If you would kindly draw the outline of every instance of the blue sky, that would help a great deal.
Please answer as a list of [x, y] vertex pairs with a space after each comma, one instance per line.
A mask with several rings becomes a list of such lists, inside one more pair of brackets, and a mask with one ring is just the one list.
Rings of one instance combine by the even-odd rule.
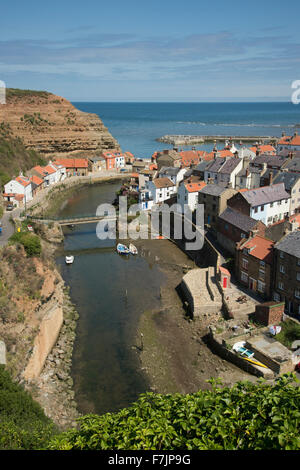
[[155, 101], [252, 100], [289, 100], [291, 95], [291, 82], [300, 79], [300, 2], [292, 0], [287, 2], [263, 0], [217, 0], [213, 1], [143, 0], [84, 1], [54, 0], [50, 2], [12, 0], [1, 4], [0, 29], [0, 78], [9, 87], [39, 89], [45, 89], [74, 101]]

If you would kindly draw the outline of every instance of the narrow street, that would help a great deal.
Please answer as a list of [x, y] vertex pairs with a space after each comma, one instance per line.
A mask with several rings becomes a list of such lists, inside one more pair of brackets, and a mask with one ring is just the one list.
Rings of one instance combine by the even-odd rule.
[[13, 235], [14, 231], [14, 225], [10, 220], [10, 218], [14, 216], [15, 217], [20, 215], [21, 209], [17, 208], [12, 211], [9, 212], [5, 211], [1, 220], [2, 232], [0, 235], [0, 247], [2, 247], [6, 245], [10, 237]]

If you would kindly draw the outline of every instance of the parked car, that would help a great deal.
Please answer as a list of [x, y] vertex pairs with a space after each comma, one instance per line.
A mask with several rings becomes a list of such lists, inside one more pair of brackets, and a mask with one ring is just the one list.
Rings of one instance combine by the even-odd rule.
[[6, 210], [8, 211], [12, 211], [14, 207], [13, 204], [9, 204], [6, 206]]

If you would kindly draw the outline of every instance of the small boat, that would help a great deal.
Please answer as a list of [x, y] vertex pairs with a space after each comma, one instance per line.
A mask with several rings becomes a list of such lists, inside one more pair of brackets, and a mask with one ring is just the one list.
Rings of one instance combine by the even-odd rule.
[[249, 350], [246, 348], [245, 347], [246, 342], [244, 341], [242, 341], [234, 344], [232, 349], [236, 352], [242, 357], [251, 358], [254, 356], [254, 352]]
[[125, 245], [119, 243], [117, 246], [117, 252], [120, 254], [130, 254], [130, 252], [129, 248]]
[[134, 255], [137, 255], [138, 253], [138, 251], [136, 247], [132, 244], [130, 244], [129, 247], [130, 253]]
[[68, 256], [66, 256], [65, 259], [66, 264], [72, 264], [74, 261], [74, 256], [72, 255]]
[[71, 224], [67, 225], [68, 228], [72, 230], [75, 228], [75, 224]]

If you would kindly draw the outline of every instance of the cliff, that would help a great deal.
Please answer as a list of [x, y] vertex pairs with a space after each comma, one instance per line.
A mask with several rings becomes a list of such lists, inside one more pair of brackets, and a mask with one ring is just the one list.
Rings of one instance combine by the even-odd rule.
[[106, 149], [120, 149], [119, 144], [112, 136], [99, 117], [95, 114], [86, 113], [77, 109], [66, 99], [51, 93], [27, 90], [7, 89], [6, 98], [6, 105], [0, 105], [0, 123], [4, 123], [9, 129], [12, 136], [20, 138], [28, 150], [33, 150], [46, 157], [59, 156], [95, 155]]

